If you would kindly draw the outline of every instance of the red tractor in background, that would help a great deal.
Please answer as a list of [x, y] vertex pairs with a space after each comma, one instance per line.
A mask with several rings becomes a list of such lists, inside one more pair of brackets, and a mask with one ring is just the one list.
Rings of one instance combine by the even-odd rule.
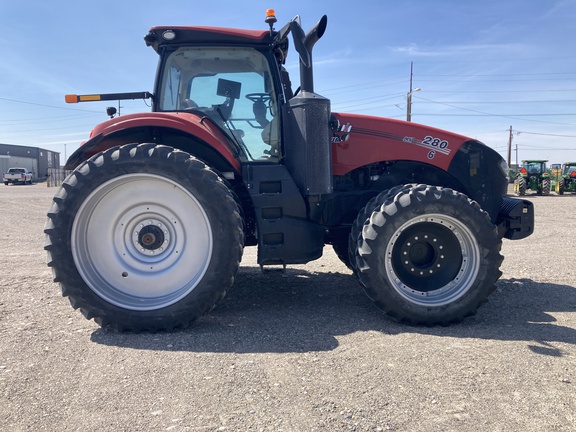
[[[326, 15], [305, 35], [298, 16], [276, 32], [273, 10], [267, 12], [268, 31], [204, 27], [153, 27], [144, 39], [160, 56], [154, 92], [65, 96], [68, 102], [152, 98], [152, 112], [115, 117], [96, 126], [87, 141], [68, 159], [65, 168], [73, 171], [55, 195], [45, 228], [48, 264], [72, 306], [103, 327], [121, 331], [160, 331], [185, 327], [220, 303], [233, 283], [245, 246], [257, 246], [260, 266], [302, 264], [321, 257], [325, 244], [331, 244], [340, 258], [352, 270], [369, 296], [391, 319], [412, 324], [443, 325], [461, 321], [486, 301], [500, 275], [502, 239], [522, 239], [533, 233], [533, 208], [531, 202], [506, 196], [508, 167], [498, 153], [476, 140], [423, 125], [389, 119], [332, 112], [329, 100], [313, 92], [312, 48], [326, 31]], [[284, 66], [291, 34], [300, 65], [300, 85], [294, 91]]]

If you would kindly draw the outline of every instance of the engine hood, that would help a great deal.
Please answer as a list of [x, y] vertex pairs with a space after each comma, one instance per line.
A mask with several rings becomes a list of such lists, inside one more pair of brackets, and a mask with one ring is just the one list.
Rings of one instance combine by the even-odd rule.
[[333, 172], [336, 175], [342, 175], [356, 168], [369, 164], [385, 160], [411, 160], [434, 165], [446, 171], [455, 155], [464, 143], [473, 140], [468, 137], [432, 127], [410, 122], [379, 117], [340, 113], [332, 113], [339, 125], [339, 131], [334, 133], [332, 140]]

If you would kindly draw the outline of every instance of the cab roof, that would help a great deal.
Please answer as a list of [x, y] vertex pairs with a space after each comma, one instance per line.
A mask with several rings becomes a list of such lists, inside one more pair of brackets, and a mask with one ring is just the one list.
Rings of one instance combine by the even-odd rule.
[[275, 32], [271, 34], [269, 30], [252, 30], [218, 27], [192, 26], [157, 26], [151, 28], [149, 32], [144, 38], [147, 46], [152, 46], [157, 53], [161, 46], [173, 45], [177, 46], [181, 45], [198, 43], [236, 45], [267, 45], [272, 42]]

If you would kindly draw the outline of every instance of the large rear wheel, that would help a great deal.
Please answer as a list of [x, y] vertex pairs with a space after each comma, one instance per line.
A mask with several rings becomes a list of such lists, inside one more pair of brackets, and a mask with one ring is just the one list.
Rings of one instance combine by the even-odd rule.
[[393, 197], [389, 192], [380, 200], [381, 204], [372, 210], [367, 218], [359, 217], [352, 232], [359, 232], [355, 249], [355, 272], [370, 298], [388, 315], [396, 320], [413, 324], [442, 325], [458, 322], [468, 316], [475, 314], [478, 308], [495, 288], [495, 283], [501, 274], [499, 267], [503, 259], [499, 252], [501, 247], [496, 228], [479, 205], [462, 194], [449, 189], [424, 185], [417, 185], [401, 189]]
[[551, 180], [548, 178], [546, 178], [542, 180], [542, 195], [546, 196], [550, 194], [551, 188]]
[[518, 177], [515, 182], [514, 188], [515, 192], [517, 192], [519, 196], [523, 196], [526, 195], [526, 191], [527, 187], [526, 180], [524, 177]]
[[556, 191], [559, 195], [563, 195], [565, 190], [565, 179], [561, 177], [557, 182], [556, 187]]
[[79, 308], [88, 319], [93, 318], [99, 325], [121, 331], [153, 331], [183, 328], [210, 310], [221, 300], [232, 283], [240, 262], [243, 246], [242, 220], [233, 194], [216, 173], [194, 157], [170, 147], [151, 144], [134, 144], [108, 150], [95, 156], [80, 166], [67, 178], [54, 198], [45, 229], [49, 265], [53, 268], [54, 280], [60, 283], [63, 295], [68, 296], [73, 307]]

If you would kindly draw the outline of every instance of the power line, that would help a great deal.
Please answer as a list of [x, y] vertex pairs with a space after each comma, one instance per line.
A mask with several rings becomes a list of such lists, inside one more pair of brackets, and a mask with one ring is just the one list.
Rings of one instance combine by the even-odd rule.
[[[525, 100], [521, 101], [517, 100], [511, 101], [505, 101], [507, 100], [502, 101], [443, 101], [443, 103], [458, 104], [513, 104], [536, 103], [561, 103], [565, 102], [570, 103], [575, 103], [576, 100]], [[433, 103], [439, 103], [434, 101], [423, 101], [422, 104]]]
[[567, 88], [563, 89], [557, 89], [535, 90], [482, 90], [456, 90], [458, 91], [450, 90], [426, 90], [426, 93], [448, 93], [452, 94], [457, 93], [500, 93], [498, 94], [507, 93], [539, 93], [560, 92], [564, 93], [574, 91], [576, 91], [576, 89], [570, 89]]
[[518, 131], [516, 132], [518, 135], [522, 133], [526, 134], [537, 135], [550, 136], [559, 137], [576, 138], [576, 136], [572, 135], [551, 134], [547, 133], [541, 133], [522, 131]]
[[415, 74], [416, 77], [423, 76], [430, 76], [434, 77], [438, 76], [445, 77], [472, 77], [479, 76], [483, 77], [510, 76], [529, 76], [552, 75], [576, 75], [576, 73], [570, 72], [571, 73], [551, 72], [541, 73], [521, 73], [499, 74], [473, 74], [469, 75], [465, 74]]
[[[576, 116], [576, 113], [556, 113], [534, 114], [501, 114], [485, 113], [479, 112], [476, 114], [457, 114], [435, 113], [418, 113], [418, 115], [439, 116], [448, 116], [446, 117], [455, 116], [468, 116], [475, 117], [473, 116], [484, 117], [507, 117], [511, 118], [516, 117], [535, 117], [558, 116]], [[454, 108], [463, 109], [463, 108], [454, 107]]]
[[0, 97], [0, 100], [8, 101], [11, 102], [24, 104], [38, 106], [52, 108], [67, 110], [85, 112], [95, 113], [99, 111], [91, 110], [84, 110], [80, 109], [63, 107], [59, 106], [50, 105], [24, 101]]

